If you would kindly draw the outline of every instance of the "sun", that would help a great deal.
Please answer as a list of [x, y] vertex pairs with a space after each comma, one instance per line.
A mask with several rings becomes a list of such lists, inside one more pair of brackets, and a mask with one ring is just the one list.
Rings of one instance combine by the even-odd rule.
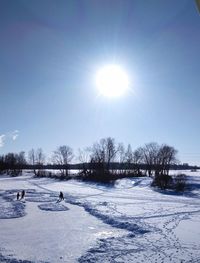
[[96, 77], [96, 84], [100, 94], [106, 97], [119, 97], [123, 95], [128, 89], [129, 85], [129, 81], [128, 76], [124, 70], [118, 65], [114, 64], [110, 64], [112, 65], [107, 65], [102, 68], [97, 72]]

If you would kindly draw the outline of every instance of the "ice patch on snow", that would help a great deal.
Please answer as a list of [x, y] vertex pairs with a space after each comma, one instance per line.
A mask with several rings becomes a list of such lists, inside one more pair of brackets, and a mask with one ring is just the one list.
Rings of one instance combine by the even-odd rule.
[[37, 206], [42, 210], [49, 211], [65, 211], [69, 210], [69, 208], [59, 203], [44, 203], [46, 204], [41, 204]]
[[[0, 262], [9, 263], [34, 263], [34, 262], [27, 260], [21, 260], [10, 257], [6, 257], [0, 254]], [[37, 263], [43, 263], [41, 261]]]
[[5, 257], [2, 255], [0, 255], [0, 262], [9, 263], [33, 263], [33, 262], [25, 260], [20, 260], [12, 258]]
[[0, 193], [0, 219], [6, 219], [17, 218], [25, 216], [25, 205], [23, 202], [17, 201], [15, 200], [15, 196], [10, 192], [4, 191], [6, 192]]
[[48, 202], [57, 201], [57, 198], [46, 195], [39, 194], [37, 195], [31, 196], [26, 198], [26, 201], [33, 202], [40, 202], [38, 203], [44, 202]]
[[[35, 262], [28, 260], [17, 259], [12, 253], [8, 253], [10, 254], [6, 256], [1, 253], [6, 250], [0, 249], [0, 262], [5, 263], [35, 263], [37, 262], [33, 261]], [[37, 263], [48, 263], [50, 262], [44, 261], [46, 262], [38, 260]]]

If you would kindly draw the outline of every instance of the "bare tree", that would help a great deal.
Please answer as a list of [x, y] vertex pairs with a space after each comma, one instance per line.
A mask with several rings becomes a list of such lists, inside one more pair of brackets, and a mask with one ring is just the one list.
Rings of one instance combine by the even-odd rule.
[[88, 163], [90, 160], [90, 148], [86, 147], [88, 148], [82, 149], [78, 149], [78, 160], [82, 163]]
[[146, 144], [145, 145], [145, 146], [141, 148], [141, 150], [143, 157], [144, 162], [147, 166], [148, 175], [151, 176], [154, 169], [155, 165], [157, 165], [157, 163], [158, 153], [160, 148], [158, 144], [154, 142]]
[[99, 181], [102, 181], [107, 182], [111, 180], [112, 175], [110, 171], [112, 168], [112, 162], [116, 161], [118, 156], [117, 155], [117, 154], [119, 150], [118, 146], [115, 142], [114, 138], [109, 137], [101, 139], [99, 142], [94, 143], [92, 147], [90, 149], [90, 163], [94, 164], [93, 170], [91, 174], [91, 179]]
[[125, 153], [125, 159], [128, 165], [132, 163], [133, 163], [133, 157], [134, 157], [131, 145], [129, 144], [128, 143], [127, 149]]
[[1, 157], [1, 162], [2, 166], [6, 168], [7, 173], [12, 175], [15, 176], [21, 174], [22, 172], [21, 165], [22, 167], [25, 163], [26, 165], [25, 152], [21, 151], [23, 152], [17, 153], [9, 153], [4, 156]]
[[151, 176], [153, 171], [155, 171], [155, 176], [162, 174], [168, 175], [169, 171], [171, 165], [176, 163], [177, 161], [176, 154], [177, 156], [177, 150], [173, 147], [165, 144], [161, 145], [160, 145], [156, 143], [150, 143], [143, 146], [145, 147], [140, 148], [141, 153], [142, 151], [142, 155], [143, 163], [147, 165], [147, 169], [149, 176]]
[[[32, 166], [37, 165], [43, 165], [45, 161], [45, 156], [42, 149], [40, 148], [36, 149], [38, 150], [32, 149], [28, 152], [28, 160], [29, 164], [34, 165]], [[39, 175], [44, 174], [44, 172], [40, 170], [40, 171], [35, 169], [35, 166], [34, 168], [34, 174], [38, 176]]]
[[132, 161], [135, 167], [135, 173], [139, 175], [142, 175], [142, 173], [140, 169], [140, 165], [143, 163], [144, 163], [143, 149], [140, 147], [138, 148], [133, 152], [132, 157]]
[[161, 144], [159, 151], [158, 150], [157, 163], [158, 171], [159, 173], [168, 175], [169, 173], [170, 166], [177, 163], [178, 161], [176, 155], [177, 155], [177, 151], [174, 147], [164, 144], [162, 146]]
[[78, 174], [83, 175], [85, 176], [85, 177], [91, 174], [91, 169], [88, 168], [88, 164], [90, 161], [90, 150], [88, 147], [84, 149], [79, 149], [78, 152], [78, 159], [81, 163], [83, 167], [83, 170]]
[[109, 138], [104, 138], [102, 139], [98, 142], [94, 144], [93, 145], [90, 149], [91, 155], [91, 161], [94, 162], [104, 164], [106, 170], [109, 170], [110, 168], [110, 163], [115, 161], [119, 148], [116, 144], [114, 138], [108, 137]]
[[18, 154], [18, 163], [22, 165], [26, 164], [27, 163], [25, 155], [25, 153], [26, 152], [22, 151]]
[[132, 171], [134, 175], [140, 175], [143, 173], [140, 170], [140, 166], [143, 162], [143, 151], [141, 147], [133, 151], [131, 145], [129, 144], [125, 153], [125, 157], [127, 165]]
[[172, 176], [169, 175], [169, 170], [171, 165], [177, 163], [177, 157], [176, 159], [177, 151], [174, 147], [167, 145], [163, 144], [165, 145], [161, 145], [158, 152], [157, 157], [155, 168], [155, 175], [154, 179], [152, 183], [153, 186], [157, 186], [161, 188], [161, 189], [172, 188], [174, 183], [176, 184], [176, 179], [175, 182], [174, 182]]
[[[54, 151], [52, 158], [53, 162], [56, 164], [62, 165], [66, 165], [70, 163], [72, 160], [74, 156], [72, 148], [66, 145], [62, 145], [64, 146], [59, 146], [56, 151]], [[65, 175], [68, 175], [68, 169], [63, 170], [62, 168], [61, 172], [63, 176], [65, 171]]]
[[126, 162], [126, 153], [125, 148], [123, 143], [119, 143], [117, 147], [118, 151], [118, 159], [119, 163], [123, 163]]
[[35, 165], [36, 161], [36, 156], [35, 151], [36, 150], [32, 149], [28, 152], [28, 160], [29, 164], [34, 165]]
[[43, 165], [45, 161], [45, 154], [43, 152], [42, 148], [38, 148], [35, 152], [35, 162], [39, 165]]
[[17, 161], [16, 154], [12, 153], [9, 153], [5, 155], [5, 161], [10, 167], [14, 167], [17, 163]]
[[[27, 164], [26, 157], [25, 158], [25, 153], [26, 152], [22, 151], [20, 153], [16, 155], [17, 160], [17, 164], [21, 166], [22, 164], [22, 166], [26, 164]], [[22, 169], [20, 169], [19, 172], [20, 173], [22, 174]]]
[[117, 157], [120, 167], [120, 168], [117, 172], [122, 175], [123, 174], [125, 175], [127, 172], [126, 168], [125, 170], [124, 167], [126, 162], [127, 164], [126, 155], [127, 152], [126, 151], [123, 143], [118, 143], [120, 144], [116, 145], [117, 149], [117, 153], [118, 159]]

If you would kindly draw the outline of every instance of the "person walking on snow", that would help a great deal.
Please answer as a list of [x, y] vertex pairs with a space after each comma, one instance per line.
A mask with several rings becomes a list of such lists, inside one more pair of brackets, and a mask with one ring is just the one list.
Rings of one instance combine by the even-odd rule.
[[60, 201], [64, 200], [64, 197], [63, 192], [60, 191], [59, 198]]
[[17, 192], [17, 199], [18, 201], [20, 197], [20, 193], [18, 192]]
[[22, 200], [25, 196], [25, 190], [22, 190], [21, 194], [21, 198]]

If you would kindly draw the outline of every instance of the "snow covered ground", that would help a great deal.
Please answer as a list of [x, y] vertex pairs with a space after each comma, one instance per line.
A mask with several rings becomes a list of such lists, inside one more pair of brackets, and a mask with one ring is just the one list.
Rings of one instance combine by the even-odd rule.
[[[18, 263], [41, 262], [70, 262], [134, 262], [172, 262], [176, 263], [187, 262], [200, 262], [200, 172], [186, 172], [191, 187], [183, 194], [176, 194], [170, 191], [157, 191], [150, 187], [151, 178], [120, 179], [112, 187], [91, 183], [86, 183], [73, 180], [67, 181], [61, 181], [45, 178], [37, 179], [28, 174], [13, 178], [5, 176], [0, 177], [0, 262]], [[26, 196], [24, 201], [16, 201], [16, 192], [26, 189]], [[65, 201], [57, 202], [59, 191], [64, 191]]]

